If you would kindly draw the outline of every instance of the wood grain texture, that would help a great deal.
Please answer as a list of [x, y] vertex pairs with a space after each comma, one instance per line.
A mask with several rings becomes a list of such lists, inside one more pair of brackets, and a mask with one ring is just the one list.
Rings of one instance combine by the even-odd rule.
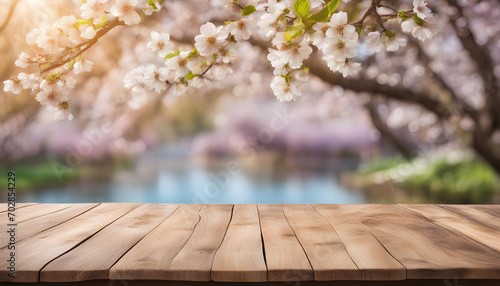
[[[16, 210], [22, 208], [35, 205], [38, 203], [16, 203]], [[6, 203], [0, 203], [0, 213], [6, 212], [8, 209], [8, 204]]]
[[260, 204], [258, 207], [262, 234], [265, 252], [266, 262], [268, 270], [268, 281], [303, 281], [314, 280], [314, 273], [307, 257], [301, 245], [297, 239], [285, 216], [281, 205], [264, 205]]
[[314, 277], [316, 281], [333, 280], [361, 280], [362, 276], [360, 271], [347, 252], [339, 236], [327, 221], [310, 205], [283, 205], [283, 209], [286, 217], [297, 238], [305, 251], [314, 271]]
[[145, 236], [176, 210], [179, 205], [167, 205], [151, 204], [149, 205], [142, 205], [128, 213], [103, 229], [99, 232], [69, 252], [55, 259], [42, 269], [40, 277], [40, 282], [66, 282], [104, 279], [108, 279], [108, 271], [115, 262]]
[[481, 211], [488, 213], [495, 216], [500, 217], [500, 205], [471, 205], [470, 207], [474, 208]]
[[[2, 259], [0, 262], [0, 282], [8, 281], [13, 282], [37, 282], [39, 278], [39, 271], [49, 262], [68, 251], [112, 222], [138, 206], [136, 204], [103, 204], [75, 218], [55, 227], [24, 240], [16, 244], [16, 255], [18, 259], [16, 267], [16, 278], [11, 278], [7, 275], [6, 260]], [[8, 257], [9, 250], [5, 248], [0, 250], [0, 257]]]
[[439, 205], [439, 207], [449, 210], [468, 218], [477, 222], [496, 229], [500, 231], [500, 217], [495, 216], [486, 212], [484, 212], [466, 205]]
[[175, 257], [166, 272], [166, 276], [168, 280], [185, 281], [211, 281], [211, 270], [214, 257], [223, 240], [230, 222], [232, 214], [233, 205], [204, 205], [199, 213], [200, 220], [189, 239], [182, 249]]
[[222, 244], [216, 253], [213, 263], [212, 270], [212, 280], [220, 282], [231, 282], [235, 281], [242, 282], [263, 282], [267, 281], [267, 270], [264, 258], [262, 240], [259, 221], [258, 211], [256, 205], [235, 205], [233, 209], [233, 215], [225, 237]]
[[401, 205], [401, 206], [424, 216], [431, 221], [452, 231], [460, 233], [482, 244], [494, 249], [500, 253], [500, 231], [494, 228], [492, 228], [476, 222], [453, 212], [434, 205]]
[[[46, 230], [69, 220], [97, 206], [99, 204], [75, 204], [70, 207], [38, 217], [25, 221], [19, 223], [18, 226], [19, 231], [16, 234], [16, 242], [19, 242], [25, 239], [33, 236]], [[2, 239], [0, 243], [0, 248], [5, 248], [8, 244], [8, 239]], [[2, 237], [8, 234], [6, 232], [2, 232]]]
[[[128, 285], [213, 285], [223, 281], [228, 286], [243, 282], [247, 285], [275, 285], [297, 281], [302, 285], [439, 285], [500, 285], [500, 217], [496, 215], [500, 206], [454, 205], [190, 205], [140, 204], [98, 204], [50, 205], [34, 204], [17, 209], [25, 219], [17, 224], [16, 248], [17, 276], [14, 281], [21, 286], [25, 282], [58, 281], [66, 285], [121, 285], [123, 280]], [[2, 237], [0, 247], [0, 282], [8, 282], [6, 264], [9, 252]]]
[[340, 208], [345, 209], [346, 213], [351, 213], [362, 217], [361, 221], [395, 258], [406, 267], [408, 279], [448, 279], [452, 278], [463, 279], [500, 279], [500, 257], [499, 253], [464, 236], [453, 232], [431, 222], [422, 216], [416, 213], [396, 205], [367, 205], [347, 206], [341, 205]]
[[384, 281], [310, 281], [288, 282], [247, 282], [243, 283], [239, 282], [223, 282], [225, 283], [211, 281], [209, 282], [174, 281], [148, 280], [129, 280], [125, 281], [115, 280], [96, 280], [83, 282], [67, 283], [17, 283], [12, 285], [23, 286], [284, 286], [288, 285], [303, 286], [496, 286], [500, 285], [500, 280], [487, 280], [483, 279], [477, 280], [433, 279], [427, 279], [423, 280]]
[[189, 239], [200, 219], [199, 212], [202, 206], [200, 205], [181, 205], [177, 210], [147, 235], [121, 258], [109, 271], [109, 279], [136, 280], [167, 280], [167, 271], [172, 261]]
[[362, 217], [352, 212], [344, 212], [345, 208], [342, 208], [338, 205], [321, 205], [312, 205], [330, 224], [338, 234], [350, 256], [361, 271], [363, 280], [401, 280], [406, 279], [406, 268], [390, 254], [370, 231], [361, 222]]
[[16, 222], [20, 223], [21, 222], [56, 212], [66, 209], [72, 206], [72, 204], [38, 204], [33, 206], [20, 208], [16, 210]]

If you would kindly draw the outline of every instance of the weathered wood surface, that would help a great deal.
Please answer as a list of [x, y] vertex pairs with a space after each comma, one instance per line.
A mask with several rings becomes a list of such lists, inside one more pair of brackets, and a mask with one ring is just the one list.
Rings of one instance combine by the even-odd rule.
[[[340, 285], [379, 285], [377, 281], [385, 281], [386, 285], [417, 285], [418, 281], [432, 286], [431, 281], [441, 281], [441, 285], [456, 285], [455, 278], [461, 281], [458, 285], [500, 285], [500, 206], [454, 205], [185, 205], [159, 204], [25, 204], [15, 211], [18, 219], [16, 242], [16, 278], [8, 278], [7, 261], [10, 254], [6, 229], [2, 229], [0, 245], [0, 282], [56, 282], [103, 283], [110, 280], [127, 280], [141, 286], [158, 281], [174, 281], [172, 285], [186, 283], [244, 282], [250, 284], [264, 282], [303, 281], [304, 285], [322, 285], [320, 281], [339, 281]], [[0, 213], [7, 222], [7, 205], [0, 203]]]

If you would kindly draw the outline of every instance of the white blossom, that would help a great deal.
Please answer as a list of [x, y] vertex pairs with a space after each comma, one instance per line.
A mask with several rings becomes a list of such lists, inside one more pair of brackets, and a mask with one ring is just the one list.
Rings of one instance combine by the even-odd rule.
[[135, 10], [137, 6], [138, 2], [137, 0], [116, 0], [116, 4], [111, 7], [111, 14], [117, 17], [127, 25], [132, 25], [140, 23], [141, 19], [140, 15]]
[[86, 2], [82, 4], [81, 9], [81, 17], [85, 19], [100, 19], [104, 16], [106, 15], [105, 11], [110, 9], [110, 1], [106, 0], [87, 0]]
[[372, 32], [369, 32], [366, 38], [366, 45], [370, 50], [371, 52], [376, 53], [382, 51], [384, 48], [384, 41], [382, 37], [381, 36], [380, 32], [376, 31]]
[[182, 83], [183, 82], [179, 82], [173, 85], [173, 94], [179, 96], [183, 94], [187, 91], [187, 87], [186, 84]]
[[218, 65], [214, 65], [210, 70], [209, 73], [215, 81], [216, 80], [221, 80], [223, 79], [230, 74], [234, 73], [233, 72], [232, 68], [229, 65], [225, 64], [216, 64]]
[[69, 16], [64, 16], [58, 21], [55, 24], [57, 28], [62, 30], [65, 34], [67, 34], [73, 29], [75, 29], [75, 25], [77, 22], [77, 20], [75, 16], [71, 15]]
[[224, 47], [219, 50], [219, 54], [218, 61], [222, 61], [222, 62], [227, 64], [232, 62], [235, 58], [236, 60], [237, 55], [235, 51], [234, 47], [230, 47], [226, 46], [227, 47]]
[[170, 35], [165, 33], [160, 34], [160, 33], [154, 31], [150, 33], [152, 39], [146, 46], [152, 50], [152, 52], [156, 52], [158, 53], [160, 57], [165, 58], [168, 54], [172, 53], [174, 49], [174, 45], [170, 40]]
[[73, 119], [73, 115], [66, 109], [62, 109], [60, 108], [55, 111], [55, 120], [60, 121], [66, 121], [66, 120], [70, 121]]
[[213, 23], [209, 22], [201, 26], [200, 30], [201, 34], [195, 37], [195, 46], [200, 55], [205, 56], [211, 56], [218, 52], [219, 48], [223, 46], [226, 42], [227, 34], [222, 31], [222, 26], [217, 28]]
[[19, 55], [18, 59], [15, 61], [15, 65], [19, 67], [24, 68], [28, 67], [30, 63], [30, 57], [27, 53], [23, 52], [22, 51]]
[[82, 59], [77, 61], [76, 61], [73, 67], [73, 70], [74, 74], [79, 74], [83, 72], [90, 72], [92, 68], [93, 64], [94, 63], [88, 60]]
[[288, 102], [301, 95], [300, 91], [296, 85], [292, 83], [288, 83], [284, 77], [280, 76], [276, 76], [272, 81], [271, 84], [271, 88], [273, 91], [278, 100], [282, 101], [283, 102]]
[[196, 88], [202, 88], [208, 85], [209, 81], [203, 77], [197, 76], [194, 77], [194, 78], [189, 81], [189, 86]]
[[39, 82], [40, 78], [37, 74], [32, 74], [20, 73], [17, 78], [20, 80], [22, 85], [23, 89], [28, 89], [32, 88]]
[[329, 24], [331, 28], [327, 30], [326, 35], [330, 38], [335, 39], [339, 39], [342, 41], [349, 41], [355, 37], [357, 40], [357, 34], [353, 25], [348, 25], [347, 22], [348, 18], [347, 17], [347, 13], [343, 12], [337, 12], [339, 13], [334, 13], [331, 17]]
[[186, 76], [189, 72], [188, 64], [188, 60], [187, 57], [189, 56], [190, 52], [184, 51], [179, 53], [179, 55], [177, 55], [169, 59], [167, 59], [166, 64], [167, 68], [174, 71], [175, 73], [175, 78], [181, 78]]
[[402, 22], [401, 27], [404, 32], [411, 32], [412, 35], [422, 41], [426, 41], [426, 40], [431, 38], [437, 33], [437, 29], [438, 25], [434, 18], [428, 16], [425, 20], [418, 18], [417, 21], [413, 18]]
[[289, 53], [285, 54], [289, 57], [287, 58], [290, 68], [295, 69], [299, 68], [302, 66], [303, 60], [307, 59], [312, 52], [312, 48], [310, 46], [307, 42], [307, 40], [305, 40], [300, 44], [292, 44], [292, 46]]
[[406, 46], [407, 40], [406, 38], [398, 34], [391, 37], [387, 37], [386, 46], [386, 50], [390, 52], [393, 52], [399, 50], [400, 47], [402, 47]]
[[345, 77], [352, 75], [356, 75], [361, 69], [361, 64], [359, 63], [352, 62], [346, 59], [347, 60], [337, 60], [336, 58], [332, 57], [327, 57], [324, 59], [328, 62], [328, 67], [333, 71], [337, 71], [339, 72]]
[[64, 89], [59, 88], [56, 84], [50, 83], [45, 80], [40, 84], [40, 90], [36, 96], [36, 100], [43, 106], [58, 106], [59, 104], [68, 100], [67, 93]]
[[96, 36], [96, 32], [94, 28], [89, 26], [89, 27], [84, 30], [81, 34], [81, 37], [87, 39], [91, 39], [95, 37]]
[[273, 68], [278, 69], [283, 69], [287, 63], [287, 58], [288, 56], [286, 55], [287, 51], [280, 51], [273, 49], [269, 49], [269, 53], [267, 57], [268, 60], [270, 61]]
[[311, 36], [311, 41], [312, 39], [314, 46], [315, 44], [318, 48], [322, 49], [328, 44], [329, 40], [329, 39], [326, 34], [327, 30], [331, 27], [326, 23], [321, 22], [313, 25], [313, 27], [312, 27], [314, 31]]
[[414, 0], [413, 3], [413, 10], [417, 15], [418, 17], [422, 19], [426, 19], [427, 17], [431, 16], [432, 11], [427, 6], [427, 2], [426, 4], [425, 0]]
[[7, 80], [3, 82], [4, 84], [4, 89], [2, 89], [6, 92], [11, 92], [14, 94], [18, 94], [22, 91], [23, 87], [23, 86], [19, 80]]
[[256, 24], [256, 19], [252, 18], [244, 18], [233, 22], [228, 25], [228, 32], [232, 35], [234, 36], [235, 40], [239, 41], [242, 40], [247, 40], [249, 39]]
[[355, 34], [356, 38], [350, 39], [343, 41], [339, 38], [334, 40], [324, 48], [324, 52], [327, 57], [336, 59], [337, 61], [341, 61], [355, 56], [357, 51], [357, 34]]
[[168, 68], [164, 67], [159, 68], [155, 65], [151, 65], [146, 68], [146, 70], [144, 74], [144, 81], [147, 86], [151, 89], [154, 90], [159, 93], [167, 88], [167, 80], [169, 75], [169, 71]]
[[146, 70], [146, 67], [142, 66], [141, 66], [127, 73], [124, 78], [124, 87], [128, 89], [131, 89], [144, 83], [144, 74]]

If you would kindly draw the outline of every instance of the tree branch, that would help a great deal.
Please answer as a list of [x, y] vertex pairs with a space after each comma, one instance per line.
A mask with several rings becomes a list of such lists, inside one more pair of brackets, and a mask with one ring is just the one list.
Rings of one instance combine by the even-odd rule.
[[77, 52], [69, 56], [65, 59], [62, 59], [53, 63], [46, 67], [41, 70], [41, 74], [45, 73], [49, 71], [62, 66], [68, 63], [82, 54], [96, 44], [99, 39], [115, 27], [119, 25], [123, 25], [123, 22], [121, 22], [117, 19], [114, 19], [101, 29], [97, 32], [95, 37], [76, 46], [74, 49], [81, 49]]
[[378, 110], [379, 103], [377, 103], [378, 99], [371, 98], [365, 105], [373, 125], [380, 132], [381, 136], [398, 149], [405, 158], [409, 159], [413, 158], [418, 155], [419, 149], [417, 145], [411, 141], [404, 138], [409, 138], [408, 130], [406, 129], [406, 134], [397, 134], [395, 130], [391, 130], [384, 119], [380, 117]]
[[[498, 107], [500, 104], [500, 91], [495, 82], [496, 80], [494, 74], [494, 63], [487, 47], [480, 46], [476, 41], [473, 33], [468, 24], [464, 26], [460, 25], [457, 25], [457, 21], [462, 18], [468, 21], [464, 13], [463, 7], [459, 5], [456, 0], [447, 0], [449, 6], [456, 8], [456, 13], [450, 16], [450, 21], [455, 31], [457, 36], [464, 48], [469, 54], [472, 60], [476, 63], [478, 72], [483, 80], [487, 98], [487, 107], [491, 116], [490, 124], [489, 128], [491, 132], [496, 129], [500, 129], [500, 110]], [[481, 120], [476, 122], [480, 128], [483, 128], [484, 120]]]

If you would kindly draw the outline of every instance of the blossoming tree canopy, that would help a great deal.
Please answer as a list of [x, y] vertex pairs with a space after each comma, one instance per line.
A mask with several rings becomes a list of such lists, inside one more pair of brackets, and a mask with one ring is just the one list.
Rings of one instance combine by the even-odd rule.
[[[361, 64], [355, 60], [360, 49], [367, 49], [373, 53], [385, 51], [395, 52], [408, 41], [403, 32], [423, 41], [435, 36], [437, 24], [424, 0], [413, 0], [413, 7], [392, 7], [380, 0], [371, 0], [367, 9], [359, 19], [353, 19], [348, 13], [339, 10], [339, 0], [324, 1], [320, 0], [216, 0], [233, 14], [220, 27], [209, 21], [200, 27], [200, 34], [194, 38], [194, 47], [186, 50], [176, 47], [169, 34], [161, 31], [151, 33], [151, 40], [146, 46], [164, 60], [164, 65], [158, 66], [153, 64], [136, 68], [128, 73], [124, 80], [125, 87], [134, 93], [144, 95], [151, 91], [181, 95], [188, 87], [201, 88], [213, 81], [223, 79], [232, 72], [231, 64], [237, 58], [236, 47], [240, 41], [247, 41], [253, 36], [267, 40], [271, 46], [267, 57], [274, 70], [274, 78], [271, 83], [271, 88], [279, 101], [291, 101], [301, 95], [301, 83], [307, 80], [308, 69], [303, 63], [313, 53], [314, 47], [323, 54], [323, 58], [332, 72], [339, 72], [345, 77], [357, 74], [361, 69]], [[164, 8], [168, 9], [168, 0], [82, 0], [80, 17], [73, 15], [65, 16], [54, 23], [44, 23], [25, 36], [31, 52], [21, 52], [15, 64], [22, 68], [36, 68], [36, 72], [22, 73], [4, 82], [4, 91], [18, 94], [24, 89], [31, 90], [40, 104], [54, 111], [58, 120], [72, 119], [69, 110], [70, 90], [76, 86], [76, 75], [92, 70], [93, 63], [85, 58], [85, 52], [109, 31], [118, 26], [127, 26], [139, 24], [143, 16], [148, 16]]]

